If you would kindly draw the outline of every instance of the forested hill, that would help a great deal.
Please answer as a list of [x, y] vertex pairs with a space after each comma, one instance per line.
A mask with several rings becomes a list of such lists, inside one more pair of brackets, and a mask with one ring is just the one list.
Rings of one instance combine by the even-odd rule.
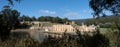
[[74, 21], [78, 24], [81, 24], [83, 21], [84, 23], [90, 25], [88, 24], [100, 23], [104, 23], [102, 24], [107, 23], [117, 23], [115, 22], [120, 23], [120, 15], [114, 16], [115, 15], [110, 15], [112, 16], [101, 17], [97, 19], [92, 18], [90, 19], [83, 19], [71, 20]]

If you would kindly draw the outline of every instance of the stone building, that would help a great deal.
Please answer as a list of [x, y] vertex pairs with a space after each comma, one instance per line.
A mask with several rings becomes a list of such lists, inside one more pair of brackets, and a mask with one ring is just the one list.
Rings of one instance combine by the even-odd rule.
[[92, 32], [96, 31], [97, 27], [98, 26], [90, 25], [88, 26], [84, 24], [81, 25], [83, 26], [79, 26], [75, 27], [80, 31], [85, 32]]
[[69, 32], [74, 32], [75, 30], [75, 28], [71, 25], [59, 24], [55, 24], [57, 25], [53, 25], [52, 30], [54, 32], [66, 32], [64, 31]]
[[52, 30], [54, 32], [66, 32], [64, 31], [69, 32], [75, 32], [76, 30], [74, 29], [77, 29], [82, 32], [92, 32], [96, 31], [97, 27], [93, 25], [86, 26], [88, 25], [82, 24], [81, 26], [73, 24], [69, 25], [63, 24], [55, 24], [57, 25], [53, 25]]

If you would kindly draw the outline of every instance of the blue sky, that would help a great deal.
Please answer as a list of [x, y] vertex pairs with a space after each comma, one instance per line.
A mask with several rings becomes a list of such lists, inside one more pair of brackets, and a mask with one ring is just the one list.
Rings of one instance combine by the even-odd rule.
[[[33, 16], [37, 17], [44, 16], [52, 16], [56, 17], [57, 16], [63, 18], [68, 17], [66, 18], [73, 19], [83, 19], [90, 18], [94, 17], [91, 15], [92, 11], [90, 7], [89, 6], [89, 0], [22, 0], [20, 3], [14, 2], [14, 7], [11, 8], [18, 10], [21, 14], [21, 15], [25, 14], [23, 15], [27, 15], [31, 17]], [[3, 6], [8, 4], [9, 3], [5, 0], [1, 0], [3, 1], [0, 1], [0, 6], [1, 4], [0, 9], [1, 11]]]

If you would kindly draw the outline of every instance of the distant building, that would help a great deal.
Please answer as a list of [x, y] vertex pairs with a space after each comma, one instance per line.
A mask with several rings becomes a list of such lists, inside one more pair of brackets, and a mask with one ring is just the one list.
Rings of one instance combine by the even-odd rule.
[[76, 30], [74, 29], [77, 29], [82, 32], [92, 32], [96, 31], [96, 29], [97, 27], [93, 25], [88, 26], [84, 24], [82, 24], [82, 26], [77, 25], [73, 24], [72, 25], [60, 24], [55, 24], [57, 25], [53, 25], [52, 30], [54, 32], [66, 32], [64, 31], [69, 32], [75, 32]]
[[32, 26], [28, 29], [41, 29], [45, 31], [54, 32], [66, 32], [64, 31], [69, 32], [75, 32], [76, 30], [77, 29], [82, 32], [91, 32], [96, 31], [97, 27], [98, 26], [92, 25], [90, 25], [88, 26], [83, 23], [82, 24], [81, 26], [80, 26], [76, 24], [75, 23], [74, 21], [70, 22], [66, 22], [66, 24], [56, 24], [48, 22], [44, 22], [34, 21], [26, 21], [24, 22], [20, 22], [23, 23], [27, 23], [27, 24]]
[[71, 22], [66, 21], [66, 25], [71, 25], [75, 24], [75, 21], [71, 21]]
[[79, 31], [86, 32], [91, 32], [96, 31], [97, 27], [98, 26], [90, 25], [88, 26], [83, 23], [82, 22], [82, 26], [77, 26], [77, 28]]
[[52, 30], [54, 32], [66, 32], [64, 31], [69, 32], [74, 32], [75, 30], [75, 28], [71, 25], [59, 24], [55, 24], [57, 25], [53, 25]]
[[55, 33], [59, 33], [60, 34], [51, 34], [52, 37], [61, 37], [60, 33], [65, 33], [64, 32], [71, 34], [72, 35], [78, 35], [76, 33], [76, 29], [77, 29], [82, 33], [80, 34], [84, 34], [86, 32], [90, 32], [91, 36], [92, 34], [91, 33], [96, 31], [97, 27], [97, 26], [92, 25], [88, 26], [83, 23], [82, 26], [81, 26], [74, 24], [69, 25], [65, 24], [56, 24], [52, 26], [52, 28], [51, 32]]

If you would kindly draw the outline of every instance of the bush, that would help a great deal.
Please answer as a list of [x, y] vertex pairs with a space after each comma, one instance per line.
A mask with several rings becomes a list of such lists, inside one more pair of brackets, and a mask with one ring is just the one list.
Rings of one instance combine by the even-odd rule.
[[37, 46], [41, 44], [40, 43], [36, 41], [35, 42], [32, 38], [28, 37], [23, 37], [21, 38], [10, 36], [10, 38], [4, 41], [0, 41], [0, 47], [39, 47]]

